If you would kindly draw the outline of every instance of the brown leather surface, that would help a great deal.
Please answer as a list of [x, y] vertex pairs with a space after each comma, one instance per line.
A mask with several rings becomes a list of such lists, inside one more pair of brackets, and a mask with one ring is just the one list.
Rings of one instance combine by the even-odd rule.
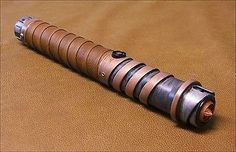
[[[117, 151], [126, 150], [133, 151], [137, 150], [148, 151], [196, 151], [200, 150], [207, 151], [235, 151], [235, 34], [235, 1], [211, 2], [83, 2], [12, 2], [2, 2], [1, 13], [1, 151], [8, 151], [12, 150], [21, 151], [39, 151], [100, 150]], [[36, 53], [18, 42], [13, 33], [13, 26], [16, 20], [23, 15], [31, 15], [74, 33], [109, 48], [125, 50], [128, 55], [151, 66], [170, 73], [183, 80], [192, 79], [200, 81], [202, 85], [215, 91], [217, 103], [214, 118], [211, 124], [205, 129], [200, 130], [183, 128], [171, 121], [169, 117], [157, 111], [146, 108], [142, 104], [138, 104], [129, 98], [125, 98], [92, 80], [74, 72]]]

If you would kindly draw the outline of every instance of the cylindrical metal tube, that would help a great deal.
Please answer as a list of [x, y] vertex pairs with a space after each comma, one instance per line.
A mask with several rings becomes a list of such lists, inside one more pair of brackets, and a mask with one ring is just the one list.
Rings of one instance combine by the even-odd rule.
[[31, 17], [23, 17], [16, 22], [14, 30], [17, 38], [28, 46], [35, 48], [38, 52], [47, 56], [67, 66], [84, 73], [102, 83], [109, 86], [117, 91], [122, 92], [128, 96], [139, 100], [143, 103], [156, 108], [166, 113], [170, 114], [173, 120], [198, 127], [202, 126], [208, 122], [212, 117], [215, 107], [215, 96], [213, 92], [203, 88], [199, 82], [191, 80], [185, 82], [175, 78], [173, 75], [161, 72], [158, 69], [148, 66], [141, 62], [136, 61], [131, 58], [127, 57], [125, 52], [119, 51], [113, 51], [86, 39], [52, 25], [40, 20], [34, 19]]

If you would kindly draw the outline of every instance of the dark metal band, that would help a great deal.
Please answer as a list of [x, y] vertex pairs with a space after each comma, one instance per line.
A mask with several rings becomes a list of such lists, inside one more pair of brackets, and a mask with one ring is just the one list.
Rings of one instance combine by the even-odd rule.
[[171, 74], [162, 72], [159, 72], [159, 73], [152, 77], [144, 86], [141, 91], [139, 95], [139, 99], [142, 103], [147, 104], [148, 104], [148, 98], [151, 92], [157, 84], [164, 80], [166, 78], [172, 76]]
[[201, 84], [197, 81], [191, 80], [187, 80], [189, 81], [185, 81], [180, 87], [176, 93], [171, 105], [171, 107], [170, 114], [172, 119], [176, 121], [176, 109], [179, 101], [186, 89], [187, 91], [188, 87], [192, 86], [192, 85], [196, 84], [200, 85]]

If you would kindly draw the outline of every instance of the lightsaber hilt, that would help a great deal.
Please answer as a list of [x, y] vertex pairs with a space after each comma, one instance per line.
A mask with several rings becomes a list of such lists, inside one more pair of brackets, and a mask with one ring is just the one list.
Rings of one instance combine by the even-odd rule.
[[172, 75], [168, 73], [161, 72], [156, 68], [150, 67], [143, 63], [126, 56], [125, 52], [117, 50], [115, 51], [104, 47], [82, 37], [66, 31], [41, 20], [35, 19], [31, 17], [23, 17], [17, 21], [14, 28], [15, 36], [26, 45], [35, 49], [40, 53], [45, 55], [65, 65], [83, 73], [114, 89], [140, 101], [144, 104], [154, 107], [170, 115], [172, 119], [185, 124], [190, 124], [196, 127], [199, 127], [205, 125], [212, 118], [215, 107], [215, 94], [211, 91], [203, 88], [199, 82], [192, 80], [184, 81], [177, 79]]

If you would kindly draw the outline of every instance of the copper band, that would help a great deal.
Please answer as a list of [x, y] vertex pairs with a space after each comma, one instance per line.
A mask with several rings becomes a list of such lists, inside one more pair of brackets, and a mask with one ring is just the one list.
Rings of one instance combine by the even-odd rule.
[[83, 73], [87, 74], [86, 64], [86, 60], [87, 56], [93, 47], [97, 46], [97, 44], [96, 44], [91, 41], [88, 41], [82, 45], [77, 53], [76, 57], [77, 63], [77, 64], [79, 68]]
[[[93, 52], [97, 51], [96, 48], [99, 48], [103, 46], [95, 44], [94, 44], [94, 47], [93, 47], [88, 51], [87, 52], [85, 55], [85, 59], [84, 57], [85, 62], [84, 66], [85, 72], [88, 76], [89, 75], [88, 70], [89, 72], [87, 65], [88, 65], [87, 62], [88, 64], [88, 59], [90, 59], [90, 61], [92, 61], [96, 60], [97, 57], [93, 58], [89, 58], [90, 55], [92, 51]], [[93, 70], [93, 68], [97, 69], [95, 68], [96, 67], [98, 66], [96, 64], [95, 66], [95, 67], [91, 67], [90, 66], [90, 70], [92, 68]]]
[[27, 41], [28, 45], [29, 45], [34, 48], [33, 41], [32, 43], [33, 34], [36, 28], [41, 24], [47, 23], [39, 20], [34, 22], [33, 22], [27, 30], [26, 32], [25, 39]]
[[68, 50], [68, 49], [70, 45], [76, 37], [76, 35], [72, 33], [70, 33], [64, 37], [60, 43], [58, 51], [58, 53], [61, 63], [62, 61], [65, 65], [69, 66], [67, 58]]
[[76, 54], [77, 54], [79, 49], [82, 45], [83, 44], [88, 41], [89, 40], [87, 40], [82, 37], [76, 37], [70, 45], [68, 49], [68, 53], [67, 56], [69, 65], [76, 70], [80, 70], [79, 69], [77, 65]]
[[58, 48], [60, 44], [60, 43], [65, 36], [69, 34], [68, 32], [63, 29], [59, 29], [53, 33], [50, 40], [49, 41], [49, 52], [57, 61], [61, 61], [60, 60], [58, 53]]
[[114, 78], [112, 82], [112, 85], [115, 90], [120, 91], [120, 85], [124, 77], [129, 71], [130, 70], [137, 65], [141, 63], [142, 62], [138, 62], [134, 60], [133, 60], [129, 62], [122, 67], [117, 73]]
[[87, 64], [87, 71], [89, 75], [96, 79], [98, 78], [98, 65], [100, 60], [105, 53], [109, 51], [109, 50], [103, 47], [104, 46], [99, 46], [94, 48], [93, 48], [89, 55], [88, 56], [86, 64]]
[[42, 51], [43, 49], [45, 53], [45, 54], [49, 56], [50, 58], [51, 56], [51, 54], [49, 52], [49, 42], [53, 33], [57, 31], [59, 29], [55, 26], [50, 26], [44, 30], [41, 36], [41, 42], [40, 40], [41, 44]]
[[136, 72], [130, 79], [126, 85], [125, 90], [126, 95], [131, 96], [129, 97], [133, 97], [133, 92], [136, 86], [139, 81], [140, 80], [141, 80], [144, 75], [151, 71], [155, 69], [155, 68], [149, 66], [145, 66], [143, 67]]
[[176, 93], [171, 105], [171, 107], [170, 114], [172, 119], [175, 120], [176, 120], [176, 109], [179, 101], [182, 95], [188, 87], [195, 84], [200, 85], [200, 83], [196, 81], [192, 80], [187, 80], [189, 81], [185, 81], [180, 87]]
[[42, 20], [32, 19], [27, 21], [26, 20], [25, 26], [22, 27], [22, 32], [24, 36], [24, 43], [28, 45], [28, 42], [26, 40], [27, 31], [31, 25], [32, 24], [35, 22], [41, 21]]
[[33, 41], [32, 39], [33, 44], [37, 50], [38, 50], [42, 53], [43, 52], [41, 48], [41, 42], [40, 44], [41, 36], [42, 34], [45, 29], [50, 26], [48, 23], [44, 23], [44, 24], [39, 25], [36, 29], [33, 34]]
[[160, 83], [160, 82], [168, 77], [172, 76], [171, 74], [162, 72], [160, 72], [158, 73], [151, 78], [143, 87], [139, 95], [139, 99], [142, 103], [147, 104], [148, 104], [148, 98], [151, 92], [158, 83]]
[[125, 60], [129, 59], [127, 58], [129, 57], [117, 58], [113, 58], [111, 54], [112, 54], [112, 51], [109, 51], [105, 53], [101, 58], [99, 62], [98, 69], [98, 77], [99, 81], [107, 85], [109, 85], [108, 83], [109, 77], [113, 69], [119, 64]]

